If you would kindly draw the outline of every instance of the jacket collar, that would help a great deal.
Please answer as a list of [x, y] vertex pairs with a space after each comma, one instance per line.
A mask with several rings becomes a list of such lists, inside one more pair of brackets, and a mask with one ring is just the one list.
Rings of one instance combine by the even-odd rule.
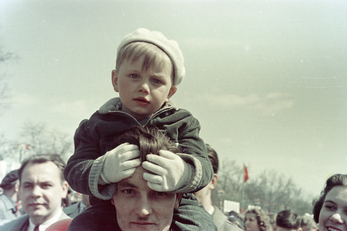
[[[119, 97], [116, 97], [109, 100], [103, 105], [100, 107], [99, 112], [101, 114], [106, 114], [112, 112], [121, 111], [122, 105], [121, 101]], [[158, 111], [169, 108], [173, 108], [177, 110], [178, 109], [174, 102], [171, 100], [170, 100], [161, 107]], [[156, 111], [155, 113], [157, 113]]]

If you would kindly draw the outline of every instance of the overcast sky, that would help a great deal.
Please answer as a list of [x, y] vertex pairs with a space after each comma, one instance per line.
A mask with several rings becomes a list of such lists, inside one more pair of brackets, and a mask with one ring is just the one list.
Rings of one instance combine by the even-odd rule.
[[25, 122], [44, 123], [50, 127], [58, 129], [72, 136], [80, 121], [88, 117], [110, 98], [117, 96], [111, 85], [111, 71], [114, 67], [116, 49], [123, 36], [140, 27], [161, 31], [169, 38], [178, 41], [185, 57], [187, 74], [172, 99], [181, 107], [191, 111], [201, 124], [201, 137], [216, 149], [221, 159], [229, 157], [241, 165], [245, 163], [249, 168], [250, 180], [265, 169], [273, 169], [290, 177], [309, 194], [318, 195], [327, 177], [335, 173], [347, 173], [347, 2], [343, 0], [322, 1], [266, 0], [165, 1], [63, 0], [58, 1], [10, 0], [0, 0], [0, 44], [4, 50], [13, 52], [19, 57], [18, 62], [6, 62], [6, 77], [3, 81], [9, 84], [14, 103], [11, 109], [2, 114], [0, 120], [0, 132], [10, 139], [18, 137], [21, 128]]

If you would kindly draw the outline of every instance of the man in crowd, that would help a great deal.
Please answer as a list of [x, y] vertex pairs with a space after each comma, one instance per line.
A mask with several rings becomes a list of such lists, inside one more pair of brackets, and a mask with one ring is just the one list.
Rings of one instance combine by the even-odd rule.
[[[106, 203], [93, 205], [92, 207], [74, 218], [67, 231], [84, 230], [102, 231], [106, 230], [123, 231], [148, 230], [158, 231], [199, 230], [192, 228], [192, 224], [183, 223], [188, 217], [205, 221], [205, 226], [202, 230], [206, 231], [217, 230], [214, 224], [209, 222], [211, 219], [210, 215], [204, 211], [201, 213], [190, 208], [200, 206], [195, 204], [196, 198], [191, 194], [191, 198], [187, 199], [182, 197], [182, 193], [178, 193], [169, 191], [157, 191], [148, 187], [148, 181], [143, 178], [148, 172], [141, 165], [135, 168], [135, 172], [130, 176], [116, 183], [115, 193], [111, 196], [111, 200]], [[151, 155], [169, 151], [176, 153], [180, 153], [180, 148], [155, 127], [151, 126], [143, 127], [139, 126], [130, 128], [126, 133], [117, 137], [114, 144], [116, 146], [126, 142], [138, 146], [141, 158], [145, 161], [148, 157], [147, 154]], [[191, 211], [185, 214], [173, 212], [178, 208]], [[86, 227], [86, 219], [89, 223]]]
[[61, 206], [62, 200], [67, 195], [68, 185], [63, 176], [63, 171], [65, 164], [58, 154], [50, 155], [39, 155], [31, 156], [23, 162], [18, 172], [20, 186], [19, 193], [19, 199], [21, 200], [23, 209], [26, 214], [0, 227], [0, 231], [7, 231], [11, 230], [22, 231], [43, 231], [50, 225], [59, 220], [69, 218], [62, 210]]
[[292, 210], [284, 210], [280, 212], [277, 215], [276, 219], [277, 231], [298, 231], [298, 230], [300, 227], [301, 218]]
[[66, 213], [69, 217], [74, 218], [83, 211], [91, 206], [90, 204], [89, 197], [88, 195], [82, 194], [82, 200], [79, 201], [63, 209], [64, 213]]
[[212, 205], [212, 201], [211, 194], [212, 190], [216, 187], [218, 180], [217, 171], [218, 173], [219, 163], [218, 156], [216, 152], [210, 145], [206, 144], [209, 159], [210, 159], [213, 168], [214, 174], [214, 175], [211, 182], [201, 190], [194, 193], [198, 200], [203, 206], [207, 212], [208, 212], [212, 215], [213, 219], [213, 220], [219, 231], [241, 231], [241, 229], [234, 224], [229, 221], [227, 216], [222, 213], [217, 207]]
[[19, 179], [18, 181], [18, 170], [13, 170], [8, 173], [3, 179], [0, 185], [0, 186], [3, 190], [3, 194], [0, 195], [0, 225], [2, 225], [16, 218], [21, 215], [18, 209], [17, 203], [18, 201]]

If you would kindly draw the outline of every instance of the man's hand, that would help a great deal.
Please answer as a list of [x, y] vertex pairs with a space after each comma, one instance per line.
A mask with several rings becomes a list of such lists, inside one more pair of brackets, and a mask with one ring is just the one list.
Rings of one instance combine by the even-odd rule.
[[160, 150], [159, 155], [149, 154], [147, 156], [147, 160], [142, 163], [143, 168], [151, 172], [149, 173], [144, 173], [143, 177], [147, 182], [149, 188], [156, 191], [173, 191], [182, 187], [188, 181], [189, 177], [189, 168], [188, 164], [184, 162], [180, 156], [169, 151], [165, 150]]
[[109, 151], [104, 155], [106, 155], [104, 164], [101, 175], [102, 180], [108, 183], [115, 183], [120, 181], [131, 176], [135, 171], [137, 166], [141, 165], [140, 156], [140, 152], [138, 146], [127, 143], [124, 143]]

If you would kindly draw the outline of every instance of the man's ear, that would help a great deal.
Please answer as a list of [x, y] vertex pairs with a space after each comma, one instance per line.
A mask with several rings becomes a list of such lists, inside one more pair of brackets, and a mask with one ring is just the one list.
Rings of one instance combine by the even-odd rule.
[[177, 88], [174, 84], [170, 89], [170, 90], [167, 97], [165, 102], [169, 102], [167, 101], [176, 93], [177, 89]]
[[116, 70], [112, 70], [111, 79], [113, 87], [116, 92], [119, 92], [118, 87], [118, 81], [117, 72]]
[[174, 208], [177, 209], [179, 207], [180, 201], [182, 197], [182, 193], [176, 193], [176, 199]]
[[68, 184], [65, 180], [62, 185], [62, 191], [63, 189], [61, 196], [62, 198], [66, 198], [66, 197], [68, 193]]
[[111, 200], [111, 204], [114, 205], [114, 198], [112, 196]]
[[214, 174], [212, 179], [211, 182], [211, 186], [213, 190], [216, 186], [218, 182], [218, 175], [216, 174]]

